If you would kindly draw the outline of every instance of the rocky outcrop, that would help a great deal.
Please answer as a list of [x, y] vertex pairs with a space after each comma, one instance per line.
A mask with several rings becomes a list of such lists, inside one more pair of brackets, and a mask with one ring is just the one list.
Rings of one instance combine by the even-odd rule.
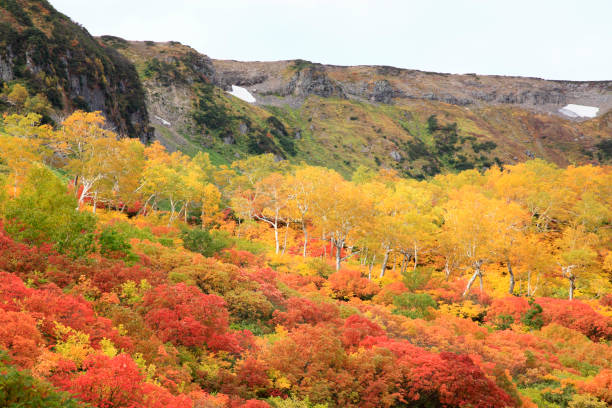
[[324, 69], [318, 66], [313, 66], [308, 68], [300, 70], [292, 77], [288, 84], [284, 94], [291, 94], [304, 97], [311, 95], [315, 95], [327, 98], [332, 97], [347, 98], [341, 85], [335, 81], [331, 80], [325, 73]]
[[386, 103], [387, 104], [391, 103], [393, 98], [398, 97], [402, 94], [392, 87], [388, 80], [381, 80], [377, 81], [373, 84], [373, 90], [370, 95], [369, 99], [376, 102]]
[[13, 67], [12, 61], [13, 57], [10, 48], [6, 50], [6, 54], [4, 57], [0, 54], [0, 81], [7, 82], [5, 81], [10, 81], [14, 79], [13, 71], [12, 67]]
[[[445, 165], [455, 169], [488, 168], [498, 163], [510, 163], [537, 157], [567, 166], [570, 159], [577, 162], [599, 157], [598, 138], [610, 138], [610, 121], [604, 121], [605, 115], [585, 123], [573, 123], [565, 118], [541, 114], [536, 111], [555, 112], [560, 105], [580, 100], [606, 105], [608, 83], [577, 83], [526, 78], [440, 74], [386, 67], [343, 67], [314, 64], [306, 61], [242, 62], [212, 60], [189, 47], [175, 42], [139, 42], [103, 37], [101, 43], [120, 52], [139, 68], [147, 105], [155, 131], [155, 138], [171, 150], [195, 151], [202, 148], [217, 152], [230, 161], [253, 154], [272, 153], [278, 158], [298, 157], [317, 164], [325, 163], [345, 170], [348, 174], [361, 164], [384, 168], [393, 168], [412, 177], [427, 177], [442, 171]], [[434, 137], [435, 145], [426, 144], [418, 138], [430, 115], [438, 115], [440, 127]], [[233, 86], [243, 87], [255, 97], [257, 108], [234, 99], [227, 93]]]

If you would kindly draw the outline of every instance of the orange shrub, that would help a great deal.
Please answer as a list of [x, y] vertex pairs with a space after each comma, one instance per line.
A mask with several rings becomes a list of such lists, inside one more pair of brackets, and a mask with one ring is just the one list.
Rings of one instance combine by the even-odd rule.
[[494, 299], [487, 310], [485, 321], [492, 323], [498, 323], [500, 316], [511, 316], [515, 324], [516, 323], [520, 323], [523, 315], [529, 310], [529, 303], [525, 298], [512, 296], [508, 296], [506, 297]]
[[356, 270], [341, 269], [341, 270], [329, 276], [328, 283], [335, 297], [339, 299], [347, 300], [352, 297], [357, 297], [364, 300], [370, 299], [379, 292], [380, 288], [378, 286], [362, 276], [360, 272]]
[[579, 383], [579, 388], [584, 391], [589, 393], [608, 403], [610, 405], [612, 405], [612, 370], [606, 369], [601, 371], [592, 379], [588, 381]]

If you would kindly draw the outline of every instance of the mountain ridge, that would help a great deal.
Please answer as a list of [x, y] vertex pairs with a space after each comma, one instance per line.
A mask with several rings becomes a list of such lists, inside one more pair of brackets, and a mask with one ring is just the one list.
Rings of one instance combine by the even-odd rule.
[[230, 81], [249, 86], [259, 85], [267, 86], [269, 92], [283, 91], [266, 84], [268, 75], [276, 70], [274, 78], [279, 78], [278, 73], [295, 67], [298, 72], [310, 68], [341, 85], [346, 96], [360, 97], [371, 101], [388, 103], [395, 98], [439, 100], [445, 102], [464, 106], [476, 104], [513, 104], [559, 115], [558, 109], [568, 103], [585, 104], [593, 104], [599, 108], [602, 114], [612, 109], [612, 81], [578, 81], [550, 80], [528, 77], [515, 77], [496, 75], [456, 74], [441, 73], [374, 65], [343, 66], [320, 64], [302, 60], [293, 60], [269, 62], [250, 62], [230, 60], [212, 60], [218, 74], [220, 84], [225, 87]]
[[[394, 97], [394, 88], [379, 67], [377, 77], [352, 72], [348, 82], [339, 81], [351, 67], [329, 74], [325, 66], [304, 61], [256, 62], [239, 63], [211, 59], [188, 46], [175, 42], [161, 43], [125, 40], [107, 36], [99, 39], [108, 46], [114, 46], [136, 66], [146, 91], [150, 111], [156, 137], [168, 147], [190, 152], [202, 148], [226, 163], [249, 154], [269, 152], [294, 162], [304, 161], [333, 168], [348, 176], [359, 166], [393, 168], [408, 176], [426, 177], [446, 170], [489, 167], [496, 164], [514, 163], [538, 156], [563, 166], [573, 163], [597, 162], [608, 159], [609, 154], [597, 146], [612, 136], [612, 115], [604, 113], [595, 118], [579, 121], [561, 116], [557, 111], [562, 102], [582, 102], [567, 97], [552, 108], [538, 110], [527, 104], [479, 102], [468, 104], [449, 103], [430, 97]], [[608, 104], [607, 90], [612, 81], [595, 83], [577, 83], [579, 87], [594, 88], [592, 99], [600, 97]], [[250, 104], [228, 94], [232, 86], [243, 86], [255, 96], [256, 103]], [[542, 87], [559, 87], [557, 82], [532, 79]], [[427, 122], [434, 115], [440, 123], [439, 129], [429, 129]], [[199, 89], [203, 86], [212, 87], [204, 100]], [[362, 78], [370, 80], [370, 86], [356, 87]], [[393, 71], [399, 76], [419, 72], [398, 70]], [[417, 84], [423, 89], [436, 84], [431, 81]], [[491, 82], [499, 79], [486, 77], [481, 82]], [[270, 121], [283, 126], [276, 128], [270, 126]], [[447, 93], [441, 85], [437, 94]], [[189, 66], [195, 60], [200, 62], [193, 67]], [[202, 119], [199, 125], [193, 117]], [[507, 84], [513, 81], [502, 78]]]

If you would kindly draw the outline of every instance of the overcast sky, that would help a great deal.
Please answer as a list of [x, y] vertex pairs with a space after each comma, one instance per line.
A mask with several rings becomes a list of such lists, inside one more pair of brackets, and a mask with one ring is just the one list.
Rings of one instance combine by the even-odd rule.
[[49, 0], [57, 9], [83, 25], [94, 35], [110, 34], [132, 40], [180, 41], [215, 59], [262, 60], [302, 59], [335, 65], [384, 65], [440, 72], [533, 76], [550, 79], [593, 80], [612, 80], [612, 0], [302, 0]]

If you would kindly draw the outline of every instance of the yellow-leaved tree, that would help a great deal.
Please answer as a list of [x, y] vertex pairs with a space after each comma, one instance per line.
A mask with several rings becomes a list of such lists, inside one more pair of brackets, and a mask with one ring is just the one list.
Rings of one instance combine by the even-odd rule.
[[19, 185], [23, 182], [25, 177], [33, 164], [41, 161], [48, 155], [49, 151], [45, 146], [45, 142], [49, 139], [53, 129], [48, 125], [40, 125], [42, 116], [35, 113], [30, 113], [26, 115], [11, 114], [5, 117], [2, 124], [2, 130], [0, 130], [0, 157], [10, 170], [10, 176], [13, 187], [13, 194], [17, 195]]
[[475, 279], [479, 278], [481, 293], [483, 289], [483, 266], [487, 263], [504, 260], [505, 250], [507, 243], [506, 234], [522, 222], [523, 218], [519, 204], [486, 197], [474, 187], [465, 187], [451, 194], [451, 198], [445, 205], [443, 233], [441, 239], [447, 242], [445, 246], [456, 248], [460, 263], [472, 269], [473, 273], [467, 284], [464, 295], [468, 294]]
[[591, 268], [596, 260], [597, 255], [593, 248], [596, 244], [598, 239], [594, 233], [590, 233], [581, 225], [574, 227], [566, 227], [555, 243], [558, 249], [557, 258], [557, 262], [561, 270], [561, 275], [569, 281], [569, 300], [573, 300], [576, 287], [576, 282], [580, 277], [585, 287], [592, 276], [592, 272]]
[[370, 225], [374, 212], [372, 198], [366, 194], [356, 185], [343, 179], [338, 173], [329, 170], [325, 179], [321, 180], [316, 189], [314, 205], [315, 211], [314, 222], [322, 232], [322, 235], [328, 238], [335, 249], [335, 258], [336, 270], [340, 269], [342, 261], [358, 253], [352, 251], [346, 256], [342, 257], [342, 250], [346, 247], [351, 249], [365, 233]]
[[64, 120], [60, 129], [54, 133], [53, 146], [65, 159], [65, 167], [74, 177], [74, 184], [77, 194], [79, 208], [86, 198], [94, 198], [105, 178], [109, 176], [115, 166], [117, 153], [119, 149], [119, 144], [116, 133], [104, 128], [105, 119], [100, 112], [90, 112], [76, 111]]

